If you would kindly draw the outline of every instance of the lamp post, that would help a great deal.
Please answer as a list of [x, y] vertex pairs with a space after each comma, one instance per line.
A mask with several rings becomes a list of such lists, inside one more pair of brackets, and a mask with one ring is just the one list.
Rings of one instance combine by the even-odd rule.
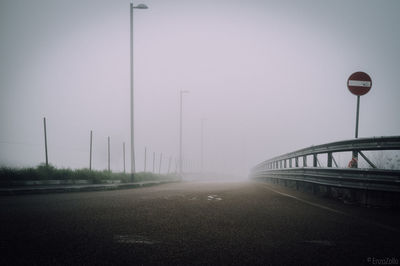
[[203, 174], [204, 168], [204, 121], [207, 119], [203, 118], [201, 120], [201, 174]]
[[179, 151], [179, 173], [182, 177], [183, 170], [182, 172], [182, 163], [183, 158], [182, 151], [183, 147], [182, 149], [182, 113], [183, 105], [182, 100], [184, 92], [185, 93], [189, 93], [189, 91], [185, 90], [180, 90], [180, 127]]
[[131, 0], [130, 7], [130, 114], [131, 136], [131, 176], [132, 182], [134, 180], [135, 166], [135, 162], [134, 141], [134, 93], [133, 89], [134, 85], [133, 78], [133, 24], [133, 11], [135, 8], [138, 9], [145, 9], [149, 8], [144, 4], [140, 4], [136, 6], [134, 6], [132, 1]]

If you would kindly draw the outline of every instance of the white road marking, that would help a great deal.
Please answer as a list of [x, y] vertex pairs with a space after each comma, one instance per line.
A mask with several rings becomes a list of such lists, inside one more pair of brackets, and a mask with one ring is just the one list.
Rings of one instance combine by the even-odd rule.
[[319, 208], [331, 211], [332, 212], [338, 213], [340, 214], [347, 215], [347, 214], [341, 211], [327, 207], [322, 205], [305, 200], [288, 194], [277, 191], [273, 189], [266, 185], [264, 185], [264, 187], [278, 194], [295, 199], [302, 202]]
[[114, 237], [114, 241], [118, 243], [129, 244], [142, 244], [151, 245], [159, 242], [155, 241], [152, 241], [142, 236], [136, 235], [115, 235]]
[[212, 201], [210, 200], [215, 200], [219, 201], [223, 199], [217, 195], [209, 195], [207, 198], [207, 200]]
[[358, 219], [363, 222], [372, 225], [377, 226], [386, 230], [393, 231], [399, 233], [400, 233], [400, 230], [394, 227], [389, 226], [376, 222], [368, 220], [363, 219], [357, 216], [352, 215], [326, 206], [308, 201], [285, 193], [283, 193], [273, 189], [267, 185], [264, 184], [263, 187], [267, 189], [283, 196], [289, 197], [309, 205], [322, 209], [326, 210], [343, 215], [350, 217], [354, 219]]

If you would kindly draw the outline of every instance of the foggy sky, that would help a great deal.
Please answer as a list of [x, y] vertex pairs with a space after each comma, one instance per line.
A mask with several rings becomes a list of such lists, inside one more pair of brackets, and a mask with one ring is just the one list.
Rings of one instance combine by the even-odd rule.
[[[250, 167], [268, 158], [309, 146], [354, 137], [356, 97], [347, 90], [346, 81], [350, 74], [357, 71], [367, 72], [371, 76], [373, 84], [370, 92], [361, 97], [359, 137], [400, 135], [399, 49], [400, 45], [400, 2], [395, 0], [287, 1], [143, 0], [149, 10], [134, 10], [135, 118], [136, 169], [143, 170], [144, 146], [148, 149], [148, 162], [152, 163], [152, 152], [163, 153], [163, 158], [178, 158], [179, 106], [179, 90], [190, 90], [184, 97], [183, 133], [184, 157], [198, 168], [200, 164], [201, 119], [204, 119], [205, 169], [245, 175]], [[89, 165], [89, 134], [92, 129], [94, 135], [93, 168], [107, 169], [107, 136], [111, 137], [111, 170], [122, 171], [122, 143], [127, 142], [127, 170], [129, 166], [130, 125], [129, 120], [129, 0], [64, 1], [58, 0], [0, 0], [0, 165], [17, 166], [33, 166], [45, 161], [42, 118], [47, 117], [49, 161], [58, 167], [83, 168]]]

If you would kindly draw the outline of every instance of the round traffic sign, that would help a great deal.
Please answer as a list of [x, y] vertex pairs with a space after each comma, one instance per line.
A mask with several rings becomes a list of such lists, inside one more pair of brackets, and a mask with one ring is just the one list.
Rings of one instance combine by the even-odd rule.
[[347, 84], [349, 91], [355, 95], [360, 96], [365, 94], [368, 93], [372, 86], [372, 81], [369, 75], [364, 72], [354, 72], [348, 79]]

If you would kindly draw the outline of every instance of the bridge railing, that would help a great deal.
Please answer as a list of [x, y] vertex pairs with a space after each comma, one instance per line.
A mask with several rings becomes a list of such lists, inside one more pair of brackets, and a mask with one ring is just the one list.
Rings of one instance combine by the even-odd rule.
[[[310, 147], [302, 149], [269, 159], [257, 165], [253, 169], [253, 171], [272, 169], [278, 169], [300, 167], [317, 167], [321, 165], [318, 159], [318, 155], [327, 154], [327, 161], [326, 163], [327, 167], [333, 167], [334, 164], [337, 168], [338, 165], [334, 157], [334, 153], [351, 151], [352, 153], [356, 152], [361, 155], [372, 168], [377, 168], [373, 162], [364, 155], [363, 151], [390, 150], [400, 150], [400, 136], [392, 136], [388, 137], [381, 137], [363, 138], [341, 141], [324, 144]], [[307, 160], [307, 156], [312, 156], [312, 162], [309, 164]]]
[[[388, 205], [400, 205], [400, 170], [378, 169], [365, 155], [362, 151], [369, 151], [400, 150], [400, 136], [394, 136], [392, 137], [384, 137], [364, 138], [334, 142], [310, 147], [292, 152], [266, 160], [255, 166], [251, 171], [250, 177], [253, 179], [293, 187], [299, 190], [310, 190], [316, 194], [323, 192], [326, 195], [336, 197], [346, 197], [365, 204]], [[334, 158], [334, 154], [340, 152], [350, 152], [360, 154], [373, 168], [339, 168]], [[326, 158], [326, 167], [322, 167], [317, 156], [322, 154], [327, 154]], [[307, 156], [312, 156], [312, 162], [308, 165]], [[383, 198], [386, 202], [382, 203]], [[336, 167], [332, 167], [335, 163]]]

